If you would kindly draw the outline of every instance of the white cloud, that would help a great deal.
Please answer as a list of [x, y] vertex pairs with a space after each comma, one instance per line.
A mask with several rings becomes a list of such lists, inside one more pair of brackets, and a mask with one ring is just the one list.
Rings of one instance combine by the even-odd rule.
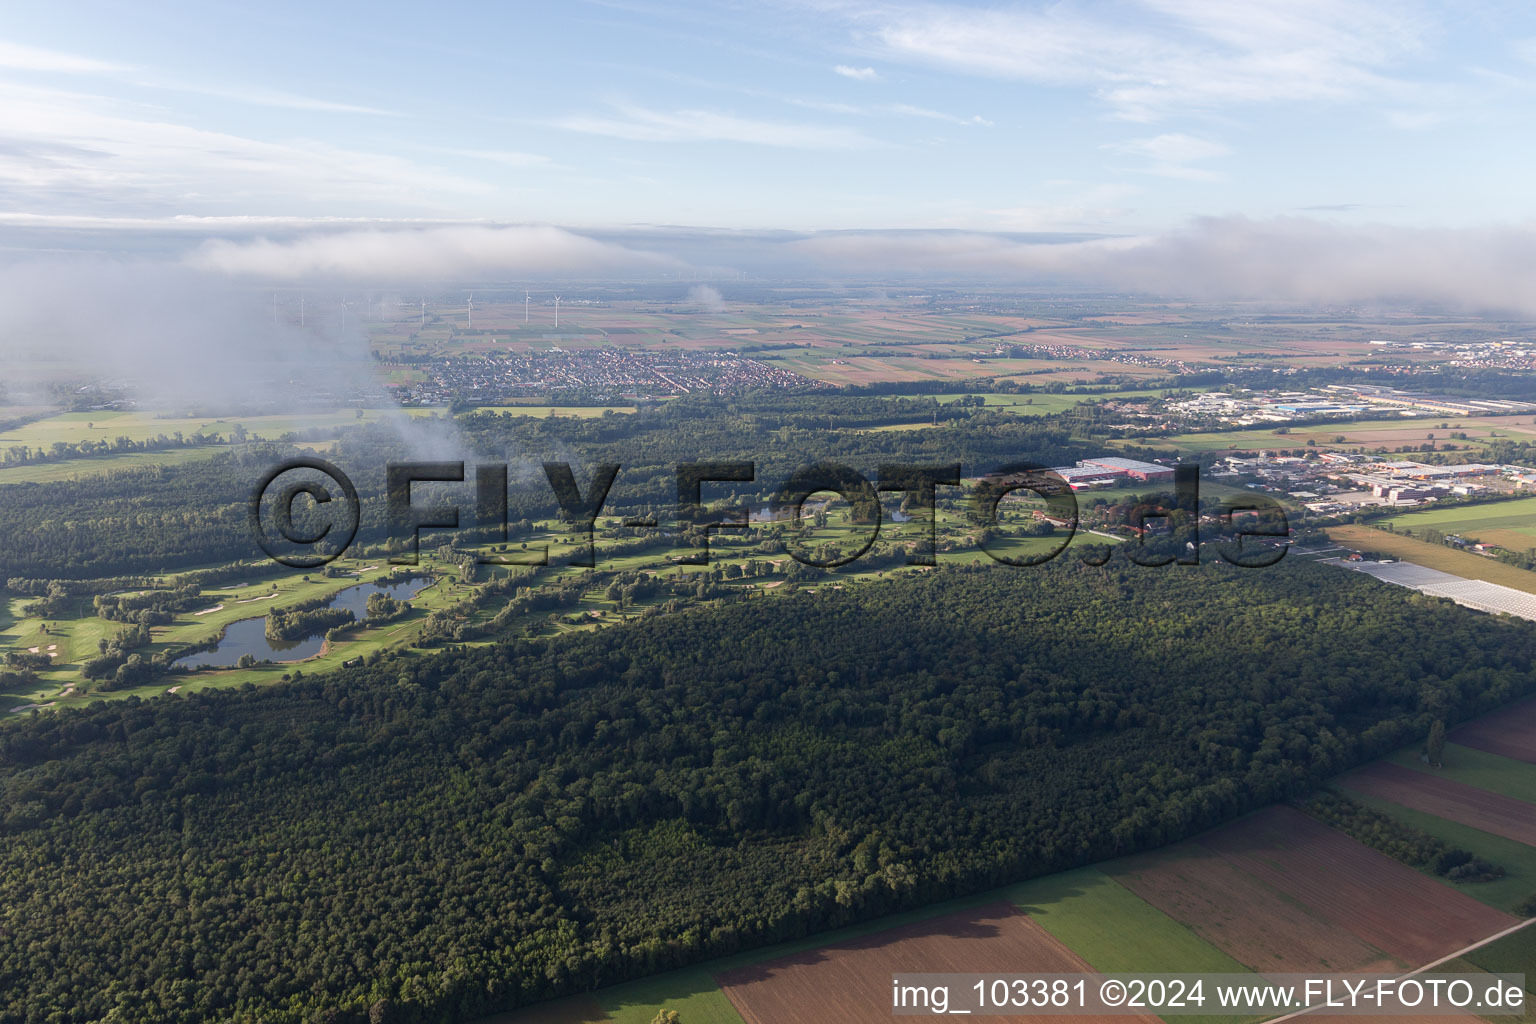
[[441, 219], [366, 217], [316, 217], [221, 215], [206, 216], [180, 215], [165, 217], [128, 217], [0, 211], [0, 224], [19, 227], [99, 230], [108, 231], [141, 231], [186, 233], [249, 232], [366, 226], [371, 227], [418, 227], [469, 224], [482, 225], [480, 221], [457, 221]]
[[127, 70], [125, 66], [101, 61], [89, 58], [0, 40], [0, 67], [24, 71], [81, 74], [94, 74], [115, 72]]
[[195, 85], [143, 82], [148, 86], [217, 97], [251, 105], [304, 111], [393, 117], [399, 115], [395, 112], [373, 107], [334, 101], [275, 90], [224, 87], [206, 84]]
[[844, 150], [866, 148], [876, 144], [874, 140], [854, 130], [833, 126], [767, 121], [704, 110], [657, 111], [629, 104], [616, 104], [613, 115], [578, 114], [559, 119], [553, 124], [567, 130], [635, 141], [674, 142], [725, 141], [789, 148], [824, 150]]
[[244, 242], [217, 240], [205, 243], [186, 257], [187, 266], [236, 276], [289, 281], [329, 280], [408, 283], [493, 277], [532, 278], [660, 273], [683, 268], [674, 258], [593, 239], [555, 227], [448, 226], [413, 230], [365, 230], [315, 234], [288, 241], [259, 240]]
[[1223, 109], [1237, 104], [1294, 101], [1341, 101], [1400, 94], [1408, 87], [1385, 74], [1390, 65], [1419, 48], [1425, 28], [1413, 5], [1382, 0], [1296, 0], [1283, 4], [1210, 0], [1133, 0], [1123, 4], [1091, 3], [1023, 9], [968, 8], [922, 4], [878, 4], [853, 13], [855, 29], [870, 48], [883, 56], [938, 66], [961, 73], [1090, 88], [1122, 118], [1151, 122], [1176, 111]]
[[136, 214], [160, 211], [190, 212], [245, 203], [248, 214], [271, 212], [261, 207], [302, 207], [332, 215], [357, 211], [365, 204], [386, 202], [394, 209], [422, 209], [422, 196], [463, 195], [482, 197], [494, 194], [492, 187], [467, 177], [420, 166], [390, 155], [360, 152], [303, 140], [272, 142], [173, 123], [159, 111], [127, 105], [107, 97], [12, 85], [0, 110], [0, 202], [15, 208], [48, 212]]
[[551, 162], [549, 157], [539, 154], [516, 151], [448, 148], [434, 147], [432, 151], [446, 155], [487, 162], [513, 168], [524, 168], [546, 165]]
[[840, 64], [833, 68], [834, 73], [847, 78], [860, 81], [873, 81], [879, 79], [879, 73], [872, 67], [854, 67]]
[[1388, 123], [1397, 128], [1407, 131], [1424, 131], [1444, 123], [1449, 118], [1445, 113], [1433, 110], [1396, 110], [1387, 112]]
[[1131, 214], [1133, 210], [1124, 204], [1140, 191], [1134, 186], [1119, 184], [1092, 184], [1072, 182], [1062, 182], [1049, 189], [1049, 198], [1034, 202], [986, 210], [984, 218], [971, 218], [972, 224], [983, 219], [997, 230], [1010, 231], [1043, 232], [1079, 231], [1087, 229], [1105, 230]]
[[797, 259], [828, 274], [939, 276], [949, 275], [1131, 291], [1208, 300], [1256, 301], [1317, 306], [1351, 306], [1374, 303], [1536, 314], [1536, 295], [1529, 287], [1530, 266], [1536, 265], [1536, 224], [1460, 229], [1419, 229], [1373, 225], [1351, 226], [1295, 216], [1268, 220], [1228, 217], [1201, 219], [1184, 228], [1157, 235], [1050, 244], [1021, 242], [1003, 235], [953, 232], [855, 232], [820, 234], [786, 243]]
[[963, 117], [927, 108], [906, 104], [891, 104], [881, 108], [898, 115], [938, 120], [967, 126], [994, 127], [994, 122], [980, 116]]
[[1112, 152], [1146, 159], [1150, 163], [1139, 169], [1143, 172], [1166, 177], [1205, 181], [1220, 180], [1221, 174], [1206, 168], [1191, 165], [1195, 163], [1230, 155], [1231, 149], [1223, 143], [1181, 133], [1165, 133], [1156, 136], [1109, 144], [1104, 147]]

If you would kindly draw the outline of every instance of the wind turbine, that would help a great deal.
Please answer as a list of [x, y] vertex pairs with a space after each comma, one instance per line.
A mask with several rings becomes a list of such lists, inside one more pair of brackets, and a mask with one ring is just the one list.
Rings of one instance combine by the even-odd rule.
[[423, 297], [421, 301], [421, 311], [420, 315], [421, 319], [420, 321], [423, 328], [425, 327], [425, 301]]
[[301, 312], [300, 323], [301, 329], [305, 324], [305, 297], [303, 293], [301, 293]]
[[559, 325], [559, 311], [561, 299], [561, 296], [555, 294], [554, 298], [555, 310], [555, 316], [554, 325], [557, 329]]
[[471, 292], [468, 299], [468, 330], [473, 331], [473, 312], [474, 308], [473, 303], [473, 293]]
[[529, 293], [527, 289], [525, 289], [525, 325], [529, 324]]
[[344, 336], [346, 329], [346, 324], [347, 304], [344, 298], [341, 302], [341, 332]]

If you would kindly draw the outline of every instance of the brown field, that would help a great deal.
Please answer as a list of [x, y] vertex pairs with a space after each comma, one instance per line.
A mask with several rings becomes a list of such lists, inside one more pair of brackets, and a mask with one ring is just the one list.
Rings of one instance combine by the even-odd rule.
[[[891, 1019], [891, 973], [896, 972], [951, 973], [1055, 973], [1092, 972], [1091, 967], [1018, 909], [1007, 903], [994, 903], [744, 968], [724, 972], [715, 979], [747, 1024], [884, 1024]], [[987, 1019], [1014, 1022], [1092, 1022], [1157, 1021], [1151, 1016], [1104, 1017], [1007, 1015]]]
[[1413, 965], [1426, 964], [1519, 922], [1513, 916], [1497, 911], [1322, 824], [1290, 807], [1272, 807], [1201, 837], [1198, 841], [1244, 871], [1295, 900], [1310, 911], [1367, 943]]
[[1536, 698], [1506, 710], [1500, 711], [1459, 727], [1451, 732], [1448, 738], [1456, 743], [1530, 763], [1536, 763]]
[[1153, 854], [1133, 857], [1114, 865], [1113, 877], [1147, 902], [1189, 927], [1194, 933], [1258, 972], [1355, 971], [1392, 971], [1400, 962], [1247, 874], [1211, 850], [1191, 841]]
[[1390, 763], [1373, 763], [1337, 779], [1339, 784], [1349, 789], [1536, 847], [1536, 805], [1507, 796]]

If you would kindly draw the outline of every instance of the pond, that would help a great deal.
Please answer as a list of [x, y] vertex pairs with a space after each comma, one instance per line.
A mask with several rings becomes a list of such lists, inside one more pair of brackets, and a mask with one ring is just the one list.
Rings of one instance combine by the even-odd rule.
[[[187, 655], [172, 664], [192, 668], [207, 666], [217, 668], [234, 667], [242, 656], [250, 654], [258, 660], [299, 661], [318, 655], [324, 646], [324, 635], [320, 634], [293, 641], [270, 640], [265, 633], [266, 615], [236, 621], [229, 625], [215, 648]], [[366, 601], [371, 594], [381, 592], [397, 600], [410, 600], [425, 588], [428, 581], [420, 577], [387, 585], [371, 583], [361, 584], [338, 592], [326, 606], [350, 609], [359, 621], [366, 620]]]

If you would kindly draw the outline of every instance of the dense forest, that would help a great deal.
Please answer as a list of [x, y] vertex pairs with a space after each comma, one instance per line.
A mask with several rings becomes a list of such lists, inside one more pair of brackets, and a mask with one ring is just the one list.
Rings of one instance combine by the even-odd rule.
[[[820, 459], [841, 461], [874, 478], [879, 463], [964, 464], [968, 470], [995, 468], [1024, 458], [1054, 465], [1094, 453], [1069, 444], [1065, 428], [1046, 417], [1016, 418], [977, 407], [943, 406], [932, 399], [773, 395], [729, 397], [689, 396], [632, 414], [587, 418], [478, 414], [428, 426], [367, 425], [350, 432], [327, 457], [352, 478], [362, 498], [359, 544], [379, 543], [386, 538], [385, 463], [446, 458], [511, 466], [508, 514], [514, 520], [551, 516], [558, 508], [540, 463], [546, 460], [570, 462], [583, 483], [589, 466], [615, 462], [622, 467], [604, 507], [611, 514], [676, 507], [678, 463], [739, 460], [756, 462], [756, 480], [752, 484], [711, 485], [709, 501], [751, 498], [764, 503], [795, 470]], [[124, 470], [78, 481], [0, 485], [0, 579], [13, 577], [82, 579], [150, 574], [263, 556], [247, 528], [246, 506], [252, 490], [267, 470], [304, 451], [285, 444], [252, 442], [192, 464]], [[920, 431], [860, 432], [863, 427], [929, 415], [944, 427]]]
[[1531, 624], [1485, 616], [1353, 575], [1288, 560], [1275, 568], [1090, 566], [1063, 560], [1031, 569], [945, 568], [902, 580], [747, 599], [549, 641], [528, 640], [425, 657], [408, 654], [293, 683], [31, 715], [0, 730], [0, 1022], [447, 1022], [578, 990], [1171, 841], [1273, 800], [1299, 796], [1331, 773], [1424, 735], [1431, 721], [1460, 719], [1533, 690]]

